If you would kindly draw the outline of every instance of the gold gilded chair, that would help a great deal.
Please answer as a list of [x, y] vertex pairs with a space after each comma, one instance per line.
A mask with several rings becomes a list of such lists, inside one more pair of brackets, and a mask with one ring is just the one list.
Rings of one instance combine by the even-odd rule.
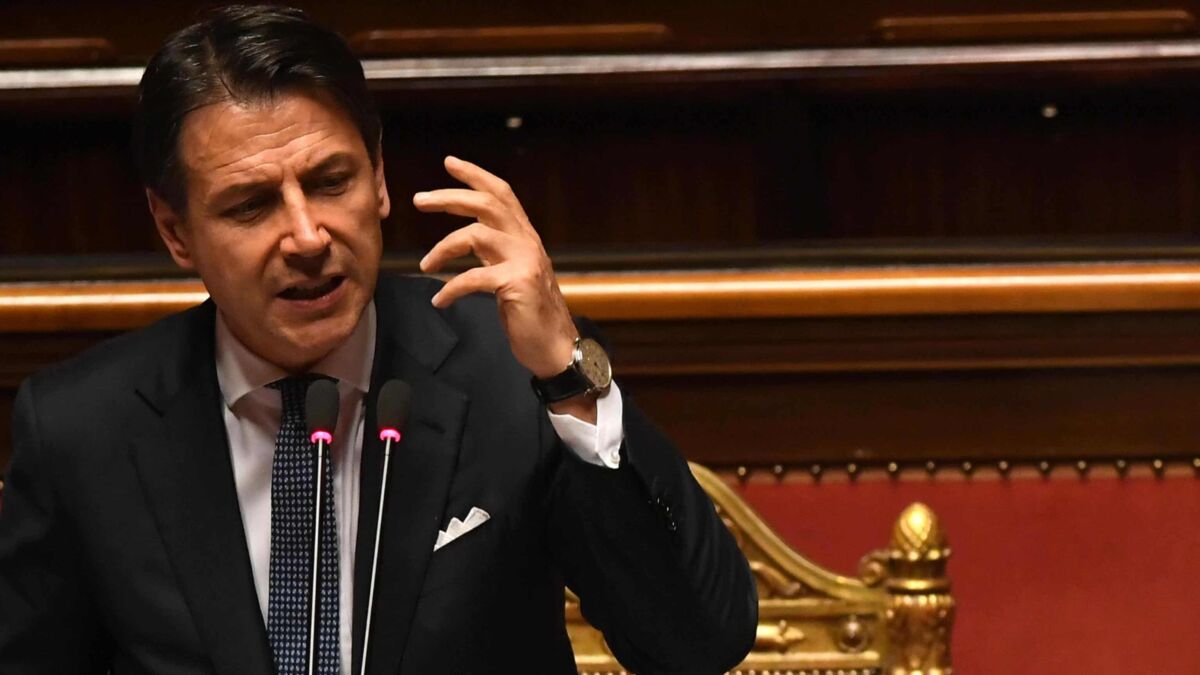
[[[861, 561], [858, 579], [836, 575], [805, 559], [781, 540], [741, 498], [708, 469], [692, 463], [693, 473], [711, 498], [748, 559], [757, 582], [760, 605], [756, 642], [746, 660], [731, 672], [737, 675], [951, 675], [950, 639], [955, 607], [945, 569], [950, 552], [935, 514], [919, 502], [907, 507], [896, 522], [889, 548], [868, 553]], [[565, 615], [580, 675], [618, 675], [626, 673], [608, 649], [600, 633], [586, 623], [580, 613], [577, 599], [568, 592]]]

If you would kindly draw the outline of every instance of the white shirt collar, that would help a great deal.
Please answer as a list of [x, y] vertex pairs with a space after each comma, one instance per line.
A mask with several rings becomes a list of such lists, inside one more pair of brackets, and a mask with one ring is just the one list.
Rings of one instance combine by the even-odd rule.
[[[246, 395], [288, 375], [287, 371], [267, 361], [251, 351], [234, 336], [218, 310], [216, 318], [216, 365], [219, 386], [226, 406], [231, 408]], [[338, 379], [340, 391], [349, 386], [364, 394], [369, 390], [376, 338], [376, 309], [373, 301], [366, 306], [350, 336], [313, 367], [310, 372]]]

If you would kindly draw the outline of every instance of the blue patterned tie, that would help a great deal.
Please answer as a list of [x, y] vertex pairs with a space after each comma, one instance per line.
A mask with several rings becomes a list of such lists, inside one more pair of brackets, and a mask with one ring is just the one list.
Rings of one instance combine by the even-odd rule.
[[[271, 539], [268, 616], [267, 626], [278, 675], [306, 675], [307, 669], [313, 520], [315, 516], [315, 448], [307, 437], [305, 414], [305, 398], [308, 386], [316, 377], [298, 376], [279, 380], [267, 386], [281, 392], [282, 412], [272, 471], [271, 496]], [[325, 448], [320, 539], [317, 657], [316, 672], [322, 675], [339, 675], [339, 577], [337, 533], [330, 451]]]

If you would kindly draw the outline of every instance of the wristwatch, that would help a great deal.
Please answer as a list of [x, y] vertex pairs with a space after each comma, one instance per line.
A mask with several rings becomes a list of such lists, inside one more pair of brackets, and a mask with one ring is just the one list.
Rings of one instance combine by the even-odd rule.
[[589, 338], [576, 338], [571, 362], [563, 372], [548, 378], [532, 378], [531, 383], [536, 394], [543, 404], [551, 404], [583, 394], [607, 391], [612, 381], [611, 365], [605, 351], [596, 341]]

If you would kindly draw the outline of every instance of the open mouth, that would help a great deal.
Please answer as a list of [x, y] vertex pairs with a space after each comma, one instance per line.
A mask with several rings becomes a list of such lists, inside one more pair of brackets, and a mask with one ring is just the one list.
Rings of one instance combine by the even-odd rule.
[[345, 280], [345, 276], [335, 276], [326, 281], [313, 285], [301, 284], [289, 287], [277, 295], [284, 300], [292, 300], [305, 301], [318, 299], [336, 290]]

